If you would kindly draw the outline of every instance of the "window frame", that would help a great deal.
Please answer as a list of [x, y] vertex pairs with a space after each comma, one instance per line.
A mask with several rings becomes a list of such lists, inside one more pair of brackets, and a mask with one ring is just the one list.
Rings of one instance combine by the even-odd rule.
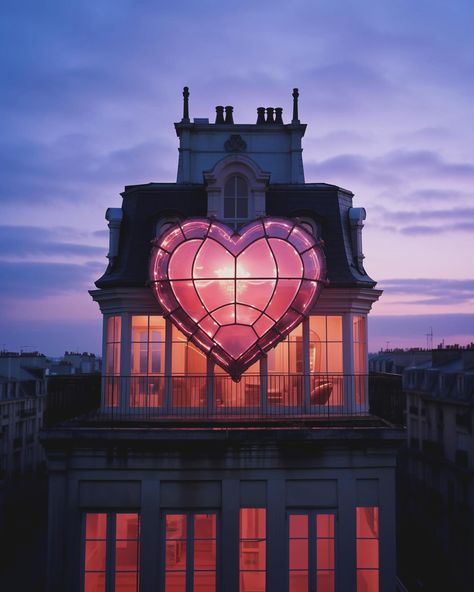
[[[335, 509], [328, 510], [320, 508], [314, 509], [297, 508], [293, 509], [289, 508], [286, 512], [286, 532], [288, 568], [288, 590], [291, 590], [290, 577], [291, 571], [306, 571], [308, 575], [308, 592], [318, 592], [317, 585], [317, 579], [318, 571], [332, 571], [334, 584], [333, 591], [337, 590], [338, 559], [337, 546], [337, 533], [338, 529], [337, 512]], [[307, 570], [291, 570], [290, 559], [290, 540], [294, 539], [298, 540], [302, 537], [290, 537], [290, 515], [302, 516], [306, 516], [308, 520], [308, 535], [307, 539], [308, 553], [308, 559]], [[333, 541], [333, 568], [328, 568], [318, 569], [317, 558], [317, 545], [318, 539]], [[333, 516], [333, 537], [318, 537], [317, 526], [316, 524], [318, 515], [328, 515]]]
[[[116, 529], [116, 517], [120, 514], [135, 514], [138, 518], [137, 555], [136, 586], [136, 592], [140, 592], [141, 566], [141, 515], [139, 509], [131, 509], [115, 511], [95, 509], [83, 509], [81, 521], [81, 544], [80, 567], [80, 586], [81, 592], [86, 592], [86, 550], [86, 540], [100, 540], [105, 542], [105, 563], [103, 572], [105, 576], [104, 588], [104, 592], [114, 592], [116, 585], [115, 577], [117, 572], [116, 567], [116, 548], [117, 544]], [[105, 539], [86, 539], [87, 514], [104, 514], [106, 517], [106, 528]], [[134, 539], [125, 539], [128, 540], [136, 540]]]
[[[215, 592], [220, 590], [221, 541], [221, 523], [219, 510], [206, 508], [200, 509], [170, 509], [169, 508], [161, 510], [161, 520], [160, 541], [161, 545], [160, 556], [160, 563], [162, 567], [159, 579], [160, 583], [160, 590], [166, 592], [166, 552], [167, 550], [166, 515], [182, 515], [186, 516], [186, 539], [185, 537], [186, 551], [185, 584], [185, 592], [192, 592], [194, 588], [194, 562], [195, 524], [194, 517], [197, 515], [215, 515]], [[201, 540], [213, 540], [211, 539], [198, 539]]]

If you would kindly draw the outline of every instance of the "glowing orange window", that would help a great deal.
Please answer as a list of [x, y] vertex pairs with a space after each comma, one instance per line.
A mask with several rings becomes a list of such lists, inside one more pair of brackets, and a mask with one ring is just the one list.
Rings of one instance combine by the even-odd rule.
[[334, 514], [321, 514], [312, 512], [289, 514], [289, 592], [335, 592], [335, 555]]
[[356, 507], [356, 536], [357, 558], [357, 592], [379, 592], [379, 516], [378, 507]]
[[242, 508], [240, 511], [240, 542], [239, 546], [240, 558], [240, 592], [265, 592], [266, 588], [266, 510], [262, 508]]
[[84, 592], [106, 592], [106, 590], [114, 590], [124, 592], [138, 592], [139, 588], [139, 517], [137, 513], [87, 513], [85, 517], [84, 560]]
[[172, 514], [165, 514], [165, 592], [216, 592], [216, 515], [200, 513]]

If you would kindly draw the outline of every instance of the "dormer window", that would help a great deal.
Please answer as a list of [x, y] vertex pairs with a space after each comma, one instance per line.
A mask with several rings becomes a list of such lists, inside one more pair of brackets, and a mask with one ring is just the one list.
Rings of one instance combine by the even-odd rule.
[[227, 221], [233, 221], [236, 225], [249, 219], [249, 202], [248, 182], [241, 176], [237, 175], [233, 175], [227, 179], [224, 188], [224, 197], [223, 201], [224, 205], [224, 219]]
[[241, 154], [232, 154], [218, 162], [212, 170], [204, 173], [204, 177], [208, 199], [207, 215], [216, 218], [237, 229], [240, 226], [258, 217], [265, 215], [265, 197], [270, 175], [262, 171], [256, 163], [246, 156]]

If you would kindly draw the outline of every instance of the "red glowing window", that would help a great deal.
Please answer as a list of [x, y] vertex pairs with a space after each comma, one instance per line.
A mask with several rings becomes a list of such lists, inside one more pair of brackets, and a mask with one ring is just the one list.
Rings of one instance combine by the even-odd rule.
[[[104, 592], [109, 589], [124, 592], [138, 592], [139, 586], [139, 517], [137, 513], [124, 514], [120, 513], [87, 513], [85, 517], [84, 562], [84, 592]], [[114, 564], [110, 565], [112, 548], [115, 559]]]
[[317, 514], [313, 512], [289, 514], [289, 592], [307, 592], [314, 589], [318, 592], [334, 592], [335, 586], [335, 555], [334, 514]]
[[357, 592], [379, 592], [379, 518], [378, 507], [356, 507], [356, 537], [357, 559]]
[[240, 511], [240, 536], [239, 553], [240, 557], [239, 561], [240, 567], [240, 592], [265, 592], [266, 588], [266, 510], [262, 508], [242, 508]]
[[165, 592], [215, 592], [216, 588], [217, 542], [217, 533], [216, 514], [194, 513], [185, 514], [165, 514]]
[[292, 220], [274, 219], [255, 220], [237, 233], [227, 226], [211, 219], [191, 219], [167, 229], [154, 246], [151, 259], [150, 276], [154, 291], [163, 309], [178, 329], [201, 351], [238, 381], [241, 374], [290, 333], [309, 313], [318, 296], [325, 277], [325, 261], [321, 246], [303, 227]]

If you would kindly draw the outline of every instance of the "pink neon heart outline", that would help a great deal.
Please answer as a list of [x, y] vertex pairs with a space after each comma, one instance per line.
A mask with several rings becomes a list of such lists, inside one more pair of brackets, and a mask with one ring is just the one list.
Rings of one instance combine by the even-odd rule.
[[[207, 218], [190, 218], [167, 229], [153, 243], [150, 262], [150, 280], [155, 295], [162, 308], [175, 326], [205, 354], [221, 367], [236, 381], [240, 380], [241, 374], [287, 336], [308, 315], [315, 303], [325, 282], [326, 265], [322, 245], [295, 220], [271, 217], [258, 219], [241, 228], [238, 233], [221, 222]], [[217, 311], [213, 309], [197, 321], [191, 317], [192, 309], [180, 303], [173, 285], [177, 280], [169, 277], [169, 266], [178, 247], [187, 241], [202, 241], [201, 246], [197, 247], [196, 256], [208, 240], [215, 241], [237, 260], [246, 248], [262, 240], [266, 241], [278, 267], [277, 257], [270, 246], [269, 239], [279, 239], [292, 246], [294, 251], [300, 258], [303, 270], [300, 276], [284, 277], [284, 279], [300, 280], [299, 287], [280, 318], [274, 321], [272, 325], [235, 359], [213, 338], [220, 328], [212, 336], [212, 330], [208, 335], [200, 324]], [[179, 279], [192, 283], [192, 289], [202, 302], [195, 284], [203, 279], [195, 276], [196, 255], [191, 267], [191, 277]], [[278, 289], [279, 277], [278, 271], [273, 292], [260, 316], [268, 316], [264, 314]], [[237, 316], [233, 323], [224, 326], [254, 327], [250, 325], [236, 322]], [[230, 281], [214, 275], [212, 281]], [[237, 305], [236, 294], [234, 290], [234, 299], [228, 304]], [[235, 263], [232, 281], [236, 282]], [[245, 277], [248, 282], [255, 278]], [[313, 267], [307, 262], [312, 261]]]

